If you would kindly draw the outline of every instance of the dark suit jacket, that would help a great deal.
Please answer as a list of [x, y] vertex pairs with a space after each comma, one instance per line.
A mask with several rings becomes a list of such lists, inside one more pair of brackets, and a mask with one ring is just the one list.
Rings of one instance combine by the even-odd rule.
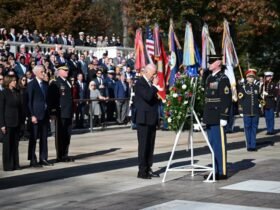
[[72, 95], [72, 91], [67, 82], [65, 81], [60, 77], [59, 77], [51, 83], [49, 89], [48, 93], [49, 103], [49, 108], [51, 112], [52, 115], [56, 115], [58, 117], [71, 119], [72, 117], [73, 111], [72, 106], [73, 102]]
[[108, 89], [105, 82], [103, 78], [102, 79], [102, 83], [104, 86], [104, 88], [100, 88], [101, 83], [99, 81], [97, 77], [93, 80], [95, 82], [96, 86], [96, 87], [100, 92], [100, 93], [103, 97], [107, 97], [108, 95]]
[[136, 116], [136, 123], [150, 125], [156, 125], [158, 121], [158, 103], [159, 101], [157, 97], [157, 93], [158, 91], [156, 87], [152, 86], [150, 86], [146, 80], [142, 76], [137, 82], [135, 86], [135, 96]]
[[41, 88], [37, 80], [38, 79], [33, 79], [32, 81], [28, 83], [27, 89], [28, 101], [28, 105], [29, 111], [31, 116], [35, 116], [38, 120], [42, 120], [46, 117], [48, 117], [48, 107], [47, 108], [48, 100], [47, 98], [48, 94], [48, 83], [43, 81], [42, 86], [43, 86], [42, 90]]
[[129, 96], [129, 87], [127, 82], [125, 82], [126, 88], [126, 90], [125, 90], [123, 85], [121, 81], [119, 80], [118, 80], [115, 85], [114, 90], [115, 99], [116, 98], [128, 98]]
[[17, 127], [20, 125], [21, 117], [21, 104], [20, 95], [18, 91], [14, 90], [13, 92], [9, 89], [5, 89], [2, 91], [0, 91], [0, 128], [3, 127]]

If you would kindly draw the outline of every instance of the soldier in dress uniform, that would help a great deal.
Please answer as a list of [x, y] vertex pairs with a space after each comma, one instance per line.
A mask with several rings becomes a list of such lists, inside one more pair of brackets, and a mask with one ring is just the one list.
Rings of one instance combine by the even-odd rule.
[[272, 72], [269, 71], [264, 73], [265, 78], [262, 87], [262, 91], [261, 93], [265, 103], [264, 104], [264, 115], [266, 120], [267, 130], [267, 135], [273, 135], [274, 133], [274, 121], [275, 119], [274, 112], [276, 104], [275, 98], [276, 96], [276, 86], [273, 82], [272, 80], [273, 76], [273, 72]]
[[70, 162], [75, 161], [70, 157], [68, 155], [71, 136], [73, 111], [72, 106], [72, 98], [71, 83], [67, 80], [68, 74], [68, 66], [59, 66], [58, 69], [58, 75], [57, 79], [53, 81], [50, 85], [49, 89], [50, 99], [50, 109], [52, 118], [56, 118], [56, 132], [55, 139], [57, 155], [57, 162]]
[[[203, 122], [205, 123], [209, 141], [213, 149], [215, 158], [215, 164], [216, 172], [215, 176], [217, 180], [227, 179], [227, 170], [226, 166], [227, 162], [227, 153], [226, 136], [224, 128], [227, 125], [229, 108], [230, 108], [232, 100], [232, 96], [230, 83], [228, 78], [222, 70], [222, 64], [221, 57], [217, 56], [212, 56], [208, 58], [210, 64], [209, 69], [211, 73], [207, 78], [205, 84], [205, 105], [204, 109]], [[209, 177], [207, 175], [205, 178]]]
[[246, 77], [246, 81], [245, 82], [240, 84], [238, 97], [240, 105], [241, 105], [241, 114], [243, 114], [244, 128], [246, 139], [246, 143], [247, 151], [257, 151], [256, 146], [256, 137], [258, 126], [259, 121], [260, 105], [259, 101], [260, 99], [260, 91], [259, 87], [256, 83], [256, 75], [257, 71], [254, 69], [250, 69], [245, 72]]

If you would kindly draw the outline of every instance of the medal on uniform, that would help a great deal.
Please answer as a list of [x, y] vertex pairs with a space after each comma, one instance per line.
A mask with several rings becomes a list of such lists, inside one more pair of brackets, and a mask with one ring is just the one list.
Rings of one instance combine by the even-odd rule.
[[226, 94], [229, 94], [229, 87], [227, 85], [224, 90], [225, 95]]

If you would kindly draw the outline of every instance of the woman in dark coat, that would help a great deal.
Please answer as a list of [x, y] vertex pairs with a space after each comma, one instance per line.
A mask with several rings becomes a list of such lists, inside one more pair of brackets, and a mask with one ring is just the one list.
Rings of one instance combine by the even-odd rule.
[[17, 84], [17, 80], [15, 76], [11, 75], [4, 76], [4, 90], [0, 92], [0, 127], [1, 131], [4, 135], [3, 142], [3, 153], [2, 151], [3, 169], [5, 171], [10, 171], [20, 169], [19, 164], [19, 151], [18, 153], [20, 122], [21, 106], [21, 102], [20, 95], [16, 88]]

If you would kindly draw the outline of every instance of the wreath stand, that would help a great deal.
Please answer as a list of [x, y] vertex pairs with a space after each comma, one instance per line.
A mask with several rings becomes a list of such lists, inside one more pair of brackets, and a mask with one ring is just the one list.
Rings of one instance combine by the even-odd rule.
[[[188, 137], [188, 149], [186, 150], [190, 149], [191, 156], [190, 154], [191, 161], [190, 165], [187, 165], [178, 167], [170, 168], [176, 148], [178, 144], [179, 140], [181, 134], [185, 123], [182, 123], [182, 124], [179, 130], [176, 135], [172, 151], [166, 168], [162, 182], [164, 183], [166, 179], [167, 173], [167, 172], [172, 171], [182, 171], [191, 172], [191, 176], [194, 176], [195, 172], [199, 172], [208, 171], [210, 172], [207, 178], [204, 182], [212, 183], [215, 182], [215, 176], [211, 175], [215, 174], [215, 165], [214, 152], [210, 144], [207, 136], [194, 109], [196, 92], [197, 86], [197, 82], [198, 78], [192, 78], [192, 83], [194, 86], [194, 92], [191, 99], [190, 107], [190, 111], [186, 114], [185, 118], [186, 120], [189, 116], [191, 120], [191, 125]], [[194, 164], [194, 155], [193, 134], [193, 127], [194, 127], [193, 123], [194, 119], [198, 125], [209, 148], [211, 153], [212, 159], [212, 167], [210, 167], [199, 165]]]

